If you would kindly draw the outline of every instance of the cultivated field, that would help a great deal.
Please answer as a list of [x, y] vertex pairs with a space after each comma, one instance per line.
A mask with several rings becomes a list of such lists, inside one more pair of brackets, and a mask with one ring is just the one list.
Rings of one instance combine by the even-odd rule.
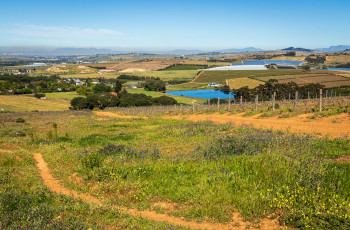
[[228, 79], [226, 84], [232, 89], [238, 89], [242, 87], [248, 86], [249, 89], [254, 88], [260, 85], [265, 83], [262, 81], [257, 80], [249, 78], [235, 78], [233, 79]]
[[62, 75], [67, 74], [83, 74], [96, 73], [97, 71], [96, 69], [90, 68], [86, 66], [82, 65], [58, 65], [56, 66], [50, 67], [44, 70], [42, 70], [36, 71], [36, 74], [43, 74], [47, 73], [52, 74], [58, 74]]
[[303, 74], [299, 75], [293, 75], [271, 76], [259, 77], [255, 77], [255, 79], [263, 81], [267, 81], [271, 79], [276, 79], [280, 83], [296, 82], [298, 85], [303, 85], [313, 83], [319, 83], [326, 86], [327, 87], [337, 87], [341, 86], [350, 85], [350, 81], [348, 78], [335, 74]]
[[[204, 71], [195, 81], [195, 82], [200, 83], [209, 83], [214, 82], [224, 84], [226, 81], [226, 79], [240, 78], [245, 77], [252, 78], [268, 76], [294, 75], [306, 74], [310, 74], [314, 71], [306, 72], [299, 70], [241, 70], [233, 71]], [[321, 71], [317, 71], [318, 74]]]
[[176, 64], [189, 65], [207, 65], [211, 66], [224, 65], [230, 65], [230, 63], [226, 62], [215, 63], [204, 60], [200, 60], [188, 59], [184, 60], [172, 59], [143, 59], [145, 60], [124, 61], [104, 63], [92, 64], [88, 64], [85, 66], [100, 67], [106, 67], [107, 69], [116, 70], [122, 72], [135, 72], [152, 71], [161, 70]]
[[148, 77], [158, 77], [162, 80], [164, 81], [173, 80], [185, 80], [189, 81], [195, 78], [198, 72], [197, 70], [170, 70], [166, 71], [156, 71], [140, 72], [136, 72], [128, 73], [126, 72], [122, 74], [139, 76]]

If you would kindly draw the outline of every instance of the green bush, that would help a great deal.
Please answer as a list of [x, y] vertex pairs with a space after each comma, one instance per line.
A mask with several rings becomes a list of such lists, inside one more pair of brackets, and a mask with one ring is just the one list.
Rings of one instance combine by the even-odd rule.
[[148, 91], [162, 91], [162, 92], [166, 91], [166, 85], [164, 81], [156, 79], [146, 79], [145, 84], [144, 89]]
[[44, 93], [35, 93], [34, 96], [35, 97], [39, 99], [46, 96], [45, 95]]
[[17, 118], [16, 121], [16, 123], [25, 123], [25, 119], [21, 118]]

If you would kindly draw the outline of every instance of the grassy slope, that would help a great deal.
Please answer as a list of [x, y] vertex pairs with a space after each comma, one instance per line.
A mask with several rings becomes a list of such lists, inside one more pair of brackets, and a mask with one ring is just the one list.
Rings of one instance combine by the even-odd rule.
[[[318, 156], [336, 157], [349, 152], [349, 140], [327, 140], [246, 128], [234, 128], [228, 125], [216, 125], [209, 123], [194, 123], [182, 121], [150, 119], [146, 120], [103, 119], [73, 116], [66, 114], [57, 119], [53, 116], [27, 117], [29, 124], [8, 124], [6, 129], [2, 129], [1, 141], [32, 144], [25, 147], [43, 154], [54, 174], [65, 181], [65, 186], [92, 194], [118, 205], [148, 209], [164, 212], [165, 208], [152, 206], [159, 201], [172, 204], [176, 207], [169, 214], [200, 220], [206, 219], [223, 222], [231, 220], [231, 212], [237, 210], [246, 218], [251, 219], [277, 214], [281, 221], [295, 228], [347, 228], [350, 224], [348, 214], [350, 210], [349, 192], [350, 188], [350, 169], [349, 164], [329, 163]], [[89, 148], [91, 153], [95, 153], [94, 148], [101, 148], [109, 143], [128, 146], [137, 151], [132, 155], [105, 150], [96, 155], [86, 155], [83, 150]], [[32, 127], [39, 127], [34, 136], [35, 140], [43, 139], [49, 142], [32, 142], [29, 136], [20, 139], [10, 137], [11, 130], [25, 130]], [[52, 120], [58, 121], [58, 136], [68, 138], [53, 142], [48, 139]], [[83, 179], [80, 183], [73, 183], [69, 178], [75, 172]], [[90, 213], [89, 219], [95, 220], [109, 214], [107, 209], [106, 214]], [[86, 214], [78, 208], [75, 212]], [[88, 162], [95, 162], [92, 168]], [[229, 153], [228, 158], [222, 155]], [[160, 158], [154, 158], [159, 153]]]
[[70, 101], [66, 99], [61, 98], [49, 98], [46, 100], [41, 100], [36, 98], [31, 95], [0, 95], [0, 110], [1, 108], [7, 111], [22, 112], [38, 110], [39, 111], [59, 111], [66, 110], [68, 109], [70, 105]]

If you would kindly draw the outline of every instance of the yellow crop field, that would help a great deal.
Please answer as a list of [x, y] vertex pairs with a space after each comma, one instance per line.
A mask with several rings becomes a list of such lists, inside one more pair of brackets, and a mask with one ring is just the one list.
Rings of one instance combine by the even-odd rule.
[[260, 85], [260, 84], [264, 84], [264, 82], [257, 80], [249, 78], [236, 78], [232, 79], [228, 79], [227, 82], [230, 88], [233, 89], [238, 89], [242, 87], [248, 86], [248, 88], [254, 88]]

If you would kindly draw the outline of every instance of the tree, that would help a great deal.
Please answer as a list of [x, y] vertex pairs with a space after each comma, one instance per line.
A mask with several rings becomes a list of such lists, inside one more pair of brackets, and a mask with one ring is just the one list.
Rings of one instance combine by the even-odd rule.
[[122, 83], [118, 80], [116, 80], [114, 89], [116, 93], [120, 92], [122, 89]]
[[302, 68], [306, 71], [310, 71], [311, 67], [308, 65], [302, 65]]
[[162, 91], [162, 92], [166, 91], [166, 85], [164, 81], [156, 79], [146, 79], [144, 89], [148, 91]]
[[74, 110], [79, 110], [88, 108], [88, 102], [86, 98], [82, 97], [76, 97], [71, 100], [71, 105]]
[[102, 84], [97, 84], [97, 85], [93, 87], [93, 93], [97, 94], [109, 92], [112, 92], [112, 88], [109, 86]]

